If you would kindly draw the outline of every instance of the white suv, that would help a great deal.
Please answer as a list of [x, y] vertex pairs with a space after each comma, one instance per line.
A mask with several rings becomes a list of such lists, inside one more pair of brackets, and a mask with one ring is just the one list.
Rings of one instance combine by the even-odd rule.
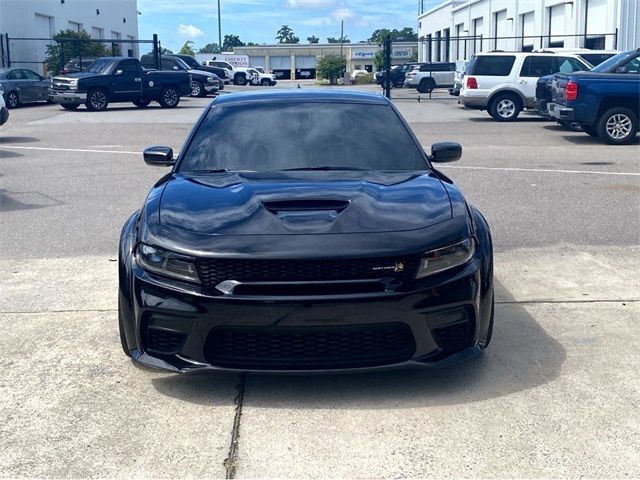
[[453, 87], [456, 68], [455, 63], [447, 62], [434, 62], [432, 63], [423, 63], [418, 65], [411, 71], [407, 73], [406, 72], [404, 86], [410, 88], [415, 88], [421, 93], [429, 93], [436, 88], [446, 88]]
[[566, 73], [588, 70], [592, 67], [574, 54], [506, 52], [493, 52], [489, 53], [477, 53], [470, 59], [460, 94], [460, 103], [467, 108], [485, 110], [497, 121], [514, 121], [524, 108], [534, 108], [537, 81], [539, 77], [561, 72]]

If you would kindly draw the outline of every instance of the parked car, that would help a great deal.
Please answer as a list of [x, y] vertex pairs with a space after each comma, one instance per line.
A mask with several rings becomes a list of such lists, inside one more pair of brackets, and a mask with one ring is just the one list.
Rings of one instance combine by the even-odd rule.
[[5, 104], [4, 97], [4, 91], [2, 86], [0, 83], [0, 126], [4, 124], [8, 121], [9, 116], [9, 112]]
[[356, 83], [359, 77], [363, 77], [368, 76], [370, 72], [366, 70], [358, 69], [352, 71], [350, 75], [350, 79], [351, 83]]
[[92, 64], [98, 57], [82, 57], [82, 59], [78, 58], [71, 59], [70, 61], [65, 64], [61, 72], [63, 74], [76, 73], [81, 72], [85, 72], [89, 69]]
[[622, 53], [604, 62], [590, 71], [555, 75], [552, 82], [553, 100], [549, 104], [549, 111], [553, 118], [563, 122], [577, 122], [588, 135], [601, 138], [610, 144], [628, 144], [634, 140], [638, 131], [638, 123], [640, 115], [640, 49]]
[[[217, 75], [213, 73], [201, 70], [197, 70], [192, 68], [176, 55], [162, 55], [160, 61], [160, 69], [163, 71], [181, 71], [188, 72], [191, 78], [191, 90], [190, 95], [193, 97], [203, 97], [208, 94], [215, 93], [219, 90], [222, 83]], [[147, 69], [155, 69], [155, 61], [153, 55], [148, 54], [142, 56], [140, 61], [143, 67]]]
[[66, 110], [76, 110], [83, 102], [90, 111], [104, 111], [109, 103], [124, 102], [132, 102], [139, 107], [147, 107], [151, 101], [158, 101], [163, 108], [172, 108], [177, 106], [181, 96], [191, 93], [191, 80], [187, 71], [144, 71], [138, 59], [126, 57], [106, 57], [95, 61], [87, 72], [53, 77], [50, 93], [52, 100], [58, 103]]
[[449, 94], [453, 96], [459, 96], [462, 88], [463, 83], [468, 61], [460, 60], [455, 62], [456, 68], [455, 66], [454, 82], [453, 87], [449, 89]]
[[[393, 87], [400, 88], [404, 86], [405, 79], [406, 73], [407, 73], [420, 65], [415, 63], [404, 63], [406, 64], [396, 65], [391, 67], [390, 72], [390, 78], [391, 82], [390, 87], [393, 88]], [[383, 87], [384, 85], [386, 71], [387, 70], [383, 69], [375, 73], [374, 78], [375, 82]]]
[[188, 65], [190, 69], [208, 72], [217, 76], [220, 81], [220, 86], [219, 90], [224, 90], [224, 85], [230, 83], [230, 79], [227, 75], [227, 70], [223, 68], [212, 66], [203, 65], [196, 60], [193, 56], [182, 54], [175, 54], [171, 56], [181, 59], [184, 63]]
[[404, 86], [417, 89], [421, 93], [429, 93], [436, 88], [448, 88], [453, 86], [455, 71], [455, 63], [445, 62], [433, 62], [421, 64], [406, 74], [405, 79]]
[[[539, 115], [547, 118], [551, 118], [546, 105], [551, 101], [552, 95], [551, 82], [555, 74], [551, 74], [540, 77], [536, 84], [536, 90], [535, 107]], [[566, 53], [573, 53], [583, 60], [591, 68], [600, 64], [605, 60], [614, 56], [619, 52], [599, 50], [595, 51], [584, 49], [573, 50], [569, 49], [554, 49], [552, 53], [559, 53], [558, 50], [566, 51]], [[560, 73], [566, 73], [561, 70]]]
[[393, 104], [381, 95], [351, 91], [294, 89], [235, 93], [217, 97], [198, 120], [176, 161], [170, 147], [152, 147], [144, 151], [145, 163], [172, 168], [153, 187], [142, 207], [126, 221], [119, 242], [119, 329], [123, 352], [137, 362], [176, 372], [211, 370], [262, 371], [332, 371], [373, 369], [383, 367], [447, 365], [479, 354], [489, 345], [493, 327], [493, 257], [490, 230], [481, 213], [467, 202], [456, 185], [433, 166], [462, 156], [459, 143], [434, 143], [428, 156]]
[[227, 69], [230, 73], [230, 77], [235, 85], [244, 85], [251, 84], [254, 80], [254, 74], [248, 72], [249, 67], [234, 67], [229, 63], [225, 61], [211, 60], [206, 62], [207, 65], [215, 66]]
[[16, 108], [22, 103], [26, 103], [44, 101], [48, 101], [49, 97], [48, 91], [50, 86], [50, 80], [45, 78], [33, 71], [25, 68], [15, 68], [0, 69], [0, 82], [3, 86], [5, 103], [7, 108]]
[[261, 72], [256, 68], [250, 68], [246, 70], [251, 76], [251, 84], [254, 85], [271, 86], [275, 86], [277, 83], [275, 75], [270, 73], [265, 73]]
[[465, 81], [460, 92], [460, 102], [465, 108], [487, 110], [494, 119], [500, 121], [514, 121], [524, 108], [535, 108], [536, 81], [539, 77], [564, 70], [568, 72], [572, 71], [587, 70], [592, 67], [574, 54], [566, 54], [519, 52], [491, 52], [489, 53], [478, 53], [472, 56], [466, 70]]
[[613, 56], [619, 53], [618, 51], [606, 50], [595, 50], [583, 48], [546, 48], [544, 49], [537, 49], [533, 52], [540, 53], [571, 54], [577, 55], [580, 58], [592, 66], [596, 66]]

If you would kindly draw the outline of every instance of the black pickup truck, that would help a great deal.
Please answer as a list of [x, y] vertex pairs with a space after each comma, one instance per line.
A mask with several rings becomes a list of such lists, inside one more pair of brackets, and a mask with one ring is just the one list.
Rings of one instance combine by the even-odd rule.
[[177, 106], [181, 96], [191, 93], [191, 78], [187, 72], [147, 71], [143, 69], [138, 59], [126, 57], [106, 57], [96, 60], [86, 72], [57, 76], [52, 79], [50, 98], [67, 110], [74, 110], [84, 103], [88, 110], [97, 111], [105, 110], [109, 103], [124, 102], [133, 102], [136, 106], [145, 107], [152, 101], [157, 101], [163, 108], [172, 108]]

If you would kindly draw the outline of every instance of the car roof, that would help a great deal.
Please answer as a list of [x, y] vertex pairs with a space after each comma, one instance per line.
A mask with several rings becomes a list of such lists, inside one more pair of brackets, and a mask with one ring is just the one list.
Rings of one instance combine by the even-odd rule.
[[305, 102], [351, 103], [358, 103], [384, 105], [390, 104], [389, 100], [385, 97], [378, 93], [362, 92], [354, 90], [347, 90], [321, 89], [318, 88], [314, 89], [286, 89], [239, 92], [217, 97], [212, 103], [212, 105], [219, 106], [237, 103], [260, 101], [273, 102], [284, 102], [288, 101]]

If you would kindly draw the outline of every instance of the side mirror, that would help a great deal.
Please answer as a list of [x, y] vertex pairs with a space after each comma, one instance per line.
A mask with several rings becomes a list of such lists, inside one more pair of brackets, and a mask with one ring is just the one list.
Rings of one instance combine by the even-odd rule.
[[628, 70], [626, 66], [621, 66], [617, 68], [616, 67], [615, 73], [625, 74], [628, 73]]
[[462, 148], [460, 144], [453, 142], [440, 142], [432, 145], [430, 160], [435, 163], [444, 163], [457, 161], [462, 157]]
[[120, 70], [116, 70], [114, 75], [116, 76], [120, 76], [123, 75], [123, 70], [119, 69]]
[[153, 146], [145, 149], [143, 153], [143, 157], [146, 164], [153, 166], [159, 166], [163, 167], [167, 166], [171, 166], [175, 164], [175, 160], [173, 158], [173, 152], [172, 148], [164, 146]]
[[178, 66], [175, 66], [175, 65], [171, 68], [174, 70], [179, 70]]

